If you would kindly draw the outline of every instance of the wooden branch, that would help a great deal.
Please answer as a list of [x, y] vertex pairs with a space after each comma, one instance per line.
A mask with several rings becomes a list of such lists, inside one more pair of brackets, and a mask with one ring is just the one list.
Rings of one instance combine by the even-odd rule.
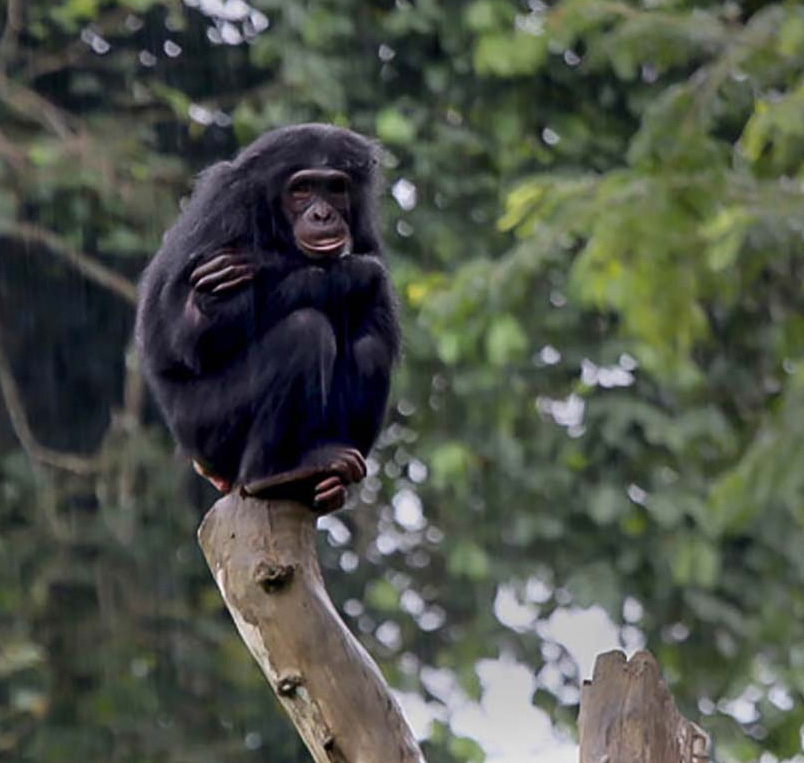
[[72, 248], [57, 234], [39, 226], [27, 223], [0, 224], [0, 233], [16, 239], [25, 244], [40, 244], [69, 263], [77, 270], [90, 280], [116, 294], [132, 305], [137, 304], [136, 286], [133, 282], [84, 253]]
[[2, 69], [0, 69], [0, 97], [8, 107], [32, 122], [38, 124], [56, 134], [60, 139], [65, 140], [73, 137], [78, 130], [81, 123], [78, 118], [61, 109], [35, 91], [20, 84], [8, 78]]
[[28, 163], [27, 157], [24, 152], [16, 148], [4, 133], [0, 129], [0, 157], [5, 158], [14, 170], [20, 173], [24, 171], [27, 167]]
[[424, 763], [423, 755], [397, 704], [373, 660], [343, 624], [326, 591], [316, 556], [315, 516], [307, 506], [292, 502], [245, 498], [233, 493], [217, 502], [204, 518], [198, 534], [201, 547], [239, 632], [290, 717], [316, 763]]
[[135, 340], [132, 336], [125, 351], [124, 358], [125, 373], [123, 387], [123, 406], [117, 413], [120, 429], [128, 434], [140, 428], [145, 411], [146, 399], [146, 393], [145, 380], [140, 365], [140, 359], [136, 347]]
[[[42, 76], [66, 69], [88, 61], [95, 63], [99, 57], [93, 53], [92, 48], [79, 37], [62, 50], [49, 54], [39, 54], [26, 65], [23, 75], [29, 82]], [[128, 7], [111, 9], [92, 21], [91, 28], [102, 37], [118, 32], [122, 21], [132, 12]]]
[[8, 0], [7, 4], [6, 21], [0, 41], [0, 70], [5, 71], [7, 63], [15, 55], [17, 46], [17, 39], [23, 27], [23, 9], [21, 0]]
[[613, 651], [597, 657], [592, 681], [585, 681], [582, 689], [579, 721], [580, 739], [580, 763], [707, 763], [708, 737], [698, 726], [682, 717], [660, 675], [659, 668], [654, 658], [647, 652], [637, 652], [629, 662], [621, 651]]

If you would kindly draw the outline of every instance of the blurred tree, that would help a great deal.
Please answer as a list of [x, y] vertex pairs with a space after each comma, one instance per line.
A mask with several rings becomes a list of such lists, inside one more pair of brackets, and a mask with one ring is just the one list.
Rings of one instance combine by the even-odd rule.
[[[625, 644], [644, 637], [666, 671], [686, 715], [704, 712], [723, 762], [789, 758], [800, 752], [804, 709], [804, 475], [797, 462], [804, 452], [802, 172], [804, 153], [804, 7], [797, 3], [598, 0], [431, 2], [228, 0], [6, 0], [0, 55], [0, 491], [0, 756], [29, 761], [229, 761], [306, 759], [283, 718], [264, 713], [268, 693], [226, 617], [194, 544], [198, 513], [213, 497], [170, 456], [171, 446], [144, 398], [128, 342], [134, 281], [199, 169], [277, 124], [327, 119], [379, 137], [387, 148], [386, 232], [406, 318], [406, 356], [387, 429], [353, 508], [327, 521], [322, 549], [334, 595], [398, 688], [421, 693], [438, 717], [444, 698], [432, 668], [454, 675], [469, 697], [481, 695], [478, 661], [505, 653], [539, 672], [535, 702], [562, 724], [573, 718], [577, 669], [538, 624], [572, 606], [602, 605], [622, 628]], [[481, 749], [439, 721], [431, 729], [428, 760], [481, 760]], [[514, 622], [500, 602], [513, 600], [520, 616]]]

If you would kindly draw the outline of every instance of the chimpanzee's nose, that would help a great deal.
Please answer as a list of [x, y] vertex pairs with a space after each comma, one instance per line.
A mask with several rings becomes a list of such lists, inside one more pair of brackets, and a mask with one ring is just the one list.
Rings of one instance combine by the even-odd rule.
[[312, 211], [313, 220], [317, 222], [324, 223], [331, 221], [332, 217], [332, 211], [330, 205], [317, 204]]

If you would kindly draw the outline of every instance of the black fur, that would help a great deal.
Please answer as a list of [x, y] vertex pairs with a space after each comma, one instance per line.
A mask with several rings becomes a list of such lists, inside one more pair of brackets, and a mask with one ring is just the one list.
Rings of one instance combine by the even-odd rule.
[[[324, 125], [311, 124], [281, 128], [260, 137], [230, 162], [217, 163], [202, 174], [189, 203], [165, 237], [162, 246], [141, 279], [136, 334], [146, 378], [171, 430], [183, 449], [212, 473], [238, 485], [295, 469], [315, 447], [330, 443], [350, 445], [366, 454], [379, 433], [387, 400], [391, 370], [400, 348], [395, 302], [384, 262], [374, 209], [378, 172], [378, 147], [351, 131]], [[298, 169], [328, 167], [345, 171], [351, 178], [352, 211], [349, 220], [354, 254], [333, 260], [313, 259], [299, 251], [281, 209], [281, 195], [286, 179]], [[258, 270], [252, 282], [219, 296], [192, 290], [190, 272], [226, 249], [248, 254]]]

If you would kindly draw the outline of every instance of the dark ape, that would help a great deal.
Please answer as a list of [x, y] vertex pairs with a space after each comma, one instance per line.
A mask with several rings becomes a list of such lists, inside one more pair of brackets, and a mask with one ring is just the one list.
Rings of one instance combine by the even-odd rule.
[[377, 173], [377, 148], [354, 132], [324, 125], [303, 125], [280, 129], [262, 136], [230, 162], [218, 163], [203, 173], [189, 204], [166, 235], [162, 247], [142, 277], [136, 333], [147, 380], [174, 436], [204, 476], [224, 492], [241, 485], [248, 492], [302, 496], [324, 511], [342, 506], [347, 485], [365, 476], [365, 457], [379, 432], [388, 395], [390, 372], [400, 346], [395, 301], [383, 262], [373, 207]]

